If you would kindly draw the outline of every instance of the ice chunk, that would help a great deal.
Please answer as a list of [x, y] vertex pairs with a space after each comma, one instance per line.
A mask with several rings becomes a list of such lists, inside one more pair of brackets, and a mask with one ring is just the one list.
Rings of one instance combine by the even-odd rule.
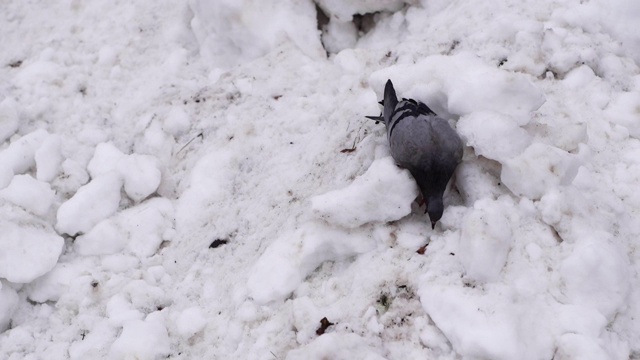
[[576, 89], [584, 87], [597, 77], [590, 67], [586, 65], [582, 65], [574, 69], [573, 69], [566, 74], [562, 82], [565, 86], [572, 89]]
[[461, 117], [457, 124], [457, 129], [464, 139], [466, 144], [473, 147], [475, 150], [476, 154], [498, 161], [503, 161], [518, 155], [531, 144], [531, 136], [523, 129], [519, 127], [517, 123], [511, 116], [495, 112], [486, 111], [484, 112], [477, 112]]
[[541, 198], [544, 194], [560, 185], [569, 185], [575, 177], [578, 171], [580, 164], [579, 158], [555, 147], [540, 143], [534, 143], [518, 156], [505, 162], [502, 169], [501, 178], [503, 184], [516, 194], [524, 196], [536, 200]]
[[124, 323], [122, 332], [110, 348], [110, 357], [117, 359], [155, 359], [168, 356], [170, 353], [170, 342], [166, 328], [163, 322], [156, 313], [148, 314], [147, 320], [134, 320]]
[[58, 301], [61, 295], [66, 291], [67, 291], [72, 280], [80, 276], [82, 270], [77, 264], [63, 263], [58, 263], [51, 271], [26, 286], [27, 294], [30, 300], [41, 303], [49, 301]]
[[39, 129], [11, 143], [11, 145], [0, 153], [0, 189], [7, 186], [13, 174], [23, 174], [35, 166], [35, 155], [36, 151], [49, 135], [45, 130]]
[[116, 170], [118, 166], [118, 163], [126, 156], [122, 152], [111, 143], [99, 143], [96, 147], [94, 155], [87, 166], [87, 169], [91, 177], [95, 179], [100, 175], [106, 173]]
[[0, 190], [0, 198], [3, 198], [37, 215], [42, 216], [47, 214], [54, 200], [55, 193], [48, 183], [39, 181], [33, 178], [29, 175], [15, 175], [9, 186], [4, 189]]
[[161, 181], [161, 173], [158, 160], [154, 157], [150, 155], [131, 154], [121, 160], [118, 164], [118, 169], [124, 180], [124, 189], [128, 197], [137, 202], [146, 198], [158, 189]]
[[0, 206], [0, 255], [0, 277], [16, 283], [28, 283], [50, 271], [55, 265], [62, 251], [64, 240], [45, 222], [30, 214], [14, 206], [6, 204]]
[[370, 222], [386, 222], [400, 219], [411, 212], [411, 205], [418, 194], [418, 187], [408, 171], [398, 168], [390, 156], [374, 161], [365, 174], [355, 179], [352, 184], [343, 189], [333, 191], [311, 198], [313, 212], [319, 217], [333, 224], [349, 228], [355, 228]]
[[112, 218], [108, 218], [101, 221], [85, 234], [78, 236], [75, 241], [74, 245], [78, 253], [82, 255], [103, 255], [114, 254], [125, 248], [127, 243], [128, 239], [125, 233], [126, 230], [120, 228], [120, 224]]
[[122, 182], [119, 174], [111, 173], [107, 173], [93, 180], [79, 189], [73, 197], [62, 204], [58, 210], [56, 227], [59, 232], [71, 235], [87, 232], [100, 221], [112, 215], [118, 208], [120, 201], [120, 193]]
[[78, 253], [85, 255], [99, 255], [114, 254], [127, 247], [136, 255], [140, 257], [147, 257], [155, 254], [163, 240], [164, 233], [173, 227], [173, 205], [168, 199], [160, 198], [155, 198], [125, 210], [110, 218], [102, 221], [85, 234], [78, 237], [75, 242]]
[[19, 120], [15, 102], [12, 98], [8, 98], [0, 102], [0, 144], [4, 142], [18, 130]]
[[93, 157], [87, 167], [88, 171], [92, 178], [96, 178], [101, 175], [112, 172], [117, 174], [123, 179], [125, 191], [128, 197], [137, 202], [141, 201], [157, 190], [161, 180], [161, 173], [158, 160], [155, 156], [137, 154], [125, 155], [111, 143], [102, 143], [97, 146]]
[[248, 281], [249, 290], [253, 299], [260, 303], [265, 303], [286, 298], [292, 291], [296, 289], [305, 277], [324, 261], [338, 260], [369, 251], [375, 247], [376, 240], [364, 232], [354, 231], [345, 231], [317, 222], [310, 222], [301, 226], [298, 230], [287, 233], [270, 245], [254, 267]]
[[113, 325], [120, 326], [126, 322], [134, 320], [141, 320], [144, 318], [144, 314], [140, 311], [135, 309], [131, 302], [127, 300], [123, 294], [115, 294], [107, 303], [106, 308], [106, 312], [109, 319], [109, 323]]

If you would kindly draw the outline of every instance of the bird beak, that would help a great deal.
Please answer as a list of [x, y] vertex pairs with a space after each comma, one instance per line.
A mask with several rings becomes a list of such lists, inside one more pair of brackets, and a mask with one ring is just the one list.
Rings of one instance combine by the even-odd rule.
[[437, 221], [431, 221], [432, 226], [432, 230], [436, 228], [435, 227]]

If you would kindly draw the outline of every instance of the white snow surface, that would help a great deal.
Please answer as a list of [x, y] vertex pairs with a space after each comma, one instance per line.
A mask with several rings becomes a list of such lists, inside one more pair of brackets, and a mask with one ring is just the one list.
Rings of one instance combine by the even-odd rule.
[[[640, 359], [640, 94], [640, 4], [631, 0], [455, 1], [436, 0], [274, 1], [242, 0], [29, 2], [8, 0], [0, 14], [3, 50], [0, 54], [0, 270], [0, 359]], [[384, 126], [363, 117], [379, 114], [383, 85], [391, 78], [400, 97], [419, 99], [451, 123], [466, 144], [463, 159], [445, 195], [445, 213], [434, 230], [416, 199], [417, 189], [408, 171], [398, 168], [390, 157]]]

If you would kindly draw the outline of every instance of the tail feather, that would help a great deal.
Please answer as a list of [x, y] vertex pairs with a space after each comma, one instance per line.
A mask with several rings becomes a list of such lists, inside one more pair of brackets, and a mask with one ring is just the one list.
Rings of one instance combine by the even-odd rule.
[[395, 109], [398, 103], [398, 101], [395, 90], [391, 81], [392, 80], [388, 80], [385, 86], [383, 104], [384, 104], [383, 115], [386, 123], [388, 124]]
[[382, 116], [365, 116], [366, 118], [371, 120], [376, 121], [376, 123], [381, 121], [384, 122], [384, 117]]

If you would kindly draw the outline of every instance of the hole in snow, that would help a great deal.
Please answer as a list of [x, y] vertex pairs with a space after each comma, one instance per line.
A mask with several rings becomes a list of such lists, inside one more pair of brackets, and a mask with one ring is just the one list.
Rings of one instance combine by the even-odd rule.
[[329, 16], [327, 15], [317, 3], [315, 3], [316, 12], [317, 28], [318, 30], [323, 31], [328, 24], [330, 20]]
[[374, 12], [372, 13], [358, 14], [354, 14], [352, 21], [358, 31], [358, 36], [361, 37], [367, 34], [371, 30], [375, 27], [376, 21], [376, 16], [381, 12]]

